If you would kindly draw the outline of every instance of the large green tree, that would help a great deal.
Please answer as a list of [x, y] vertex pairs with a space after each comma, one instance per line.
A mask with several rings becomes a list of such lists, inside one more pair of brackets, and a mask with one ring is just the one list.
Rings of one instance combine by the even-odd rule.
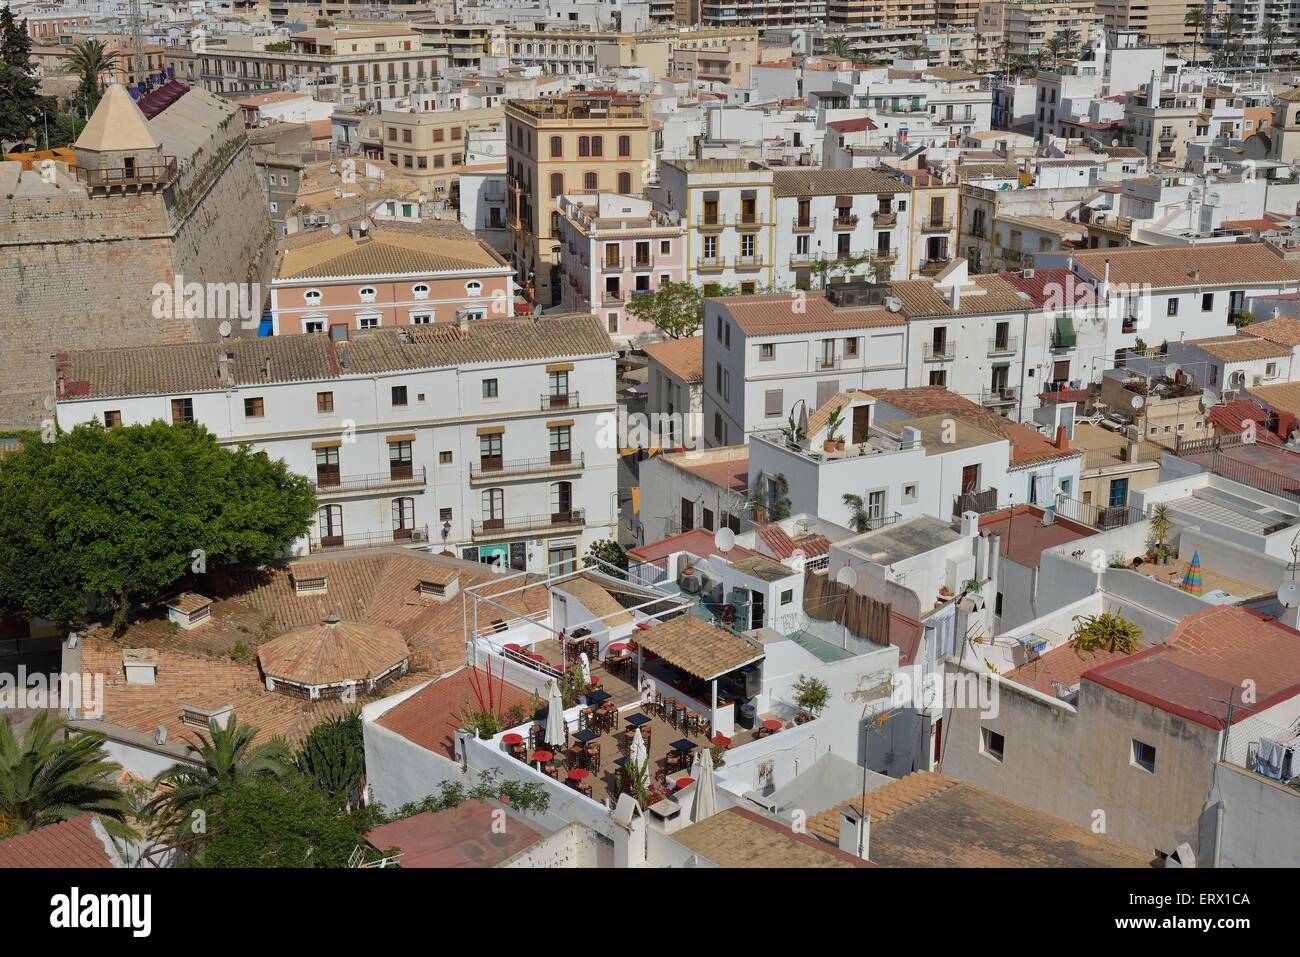
[[306, 777], [295, 772], [281, 777], [255, 776], [228, 782], [210, 795], [207, 832], [188, 857], [188, 867], [235, 868], [263, 868], [346, 867], [354, 850], [365, 843], [365, 830], [371, 820], [367, 814], [349, 814], [330, 792], [313, 786]]
[[25, 833], [90, 811], [99, 814], [109, 832], [128, 837], [131, 832], [126, 822], [131, 810], [127, 796], [113, 778], [121, 767], [109, 760], [101, 735], [86, 732], [67, 736], [67, 724], [44, 711], [39, 712], [21, 739], [16, 736], [9, 716], [0, 721], [0, 835]]
[[0, 9], [0, 145], [31, 142], [47, 104], [39, 92], [39, 82], [30, 56], [31, 42], [24, 25], [16, 20], [9, 6]]
[[134, 601], [150, 601], [188, 574], [219, 562], [266, 562], [308, 531], [316, 501], [306, 478], [289, 472], [283, 462], [245, 447], [223, 448], [211, 433], [195, 423], [155, 423], [108, 429], [89, 423], [50, 437], [24, 436], [24, 451], [0, 458], [0, 614], [37, 616], [69, 626], [83, 619], [87, 597], [112, 609], [115, 624], [123, 624]]
[[633, 297], [627, 305], [627, 312], [637, 320], [653, 325], [671, 338], [688, 338], [696, 334], [703, 324], [703, 300], [698, 289], [689, 283], [666, 282], [649, 295]]

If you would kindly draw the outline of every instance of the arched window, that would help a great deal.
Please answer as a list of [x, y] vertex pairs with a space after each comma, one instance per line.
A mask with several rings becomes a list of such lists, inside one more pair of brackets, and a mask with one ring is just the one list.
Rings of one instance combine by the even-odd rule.
[[567, 523], [571, 521], [573, 508], [572, 497], [572, 483], [566, 481], [554, 483], [550, 486], [550, 498], [552, 521], [556, 523]]
[[413, 286], [413, 297], [421, 300], [429, 298], [430, 288], [427, 284], [421, 283]]
[[631, 193], [632, 189], [632, 181], [630, 173], [625, 171], [618, 174], [618, 192], [625, 194]]
[[589, 171], [584, 174], [584, 189], [593, 191], [598, 189], [598, 174], [593, 171]]
[[322, 297], [322, 293], [317, 289], [311, 289], [304, 292], [304, 299], [307, 304], [314, 306], [320, 304]]
[[618, 155], [621, 157], [631, 157], [631, 138], [627, 135], [620, 135], [618, 138]]
[[472, 296], [479, 296], [482, 294], [483, 284], [475, 279], [466, 283], [465, 287], [467, 295]]
[[364, 287], [359, 290], [359, 295], [362, 302], [368, 303], [375, 302], [377, 295], [377, 291], [375, 287]]
[[562, 173], [557, 172], [550, 175], [550, 190], [552, 198], [557, 198], [564, 193], [564, 178]]

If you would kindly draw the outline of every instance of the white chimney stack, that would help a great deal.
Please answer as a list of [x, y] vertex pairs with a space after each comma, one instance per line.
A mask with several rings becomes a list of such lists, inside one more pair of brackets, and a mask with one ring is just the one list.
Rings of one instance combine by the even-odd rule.
[[861, 808], [850, 805], [841, 812], [838, 845], [840, 850], [869, 861], [870, 824], [869, 815], [863, 816]]
[[967, 510], [961, 514], [961, 533], [963, 537], [973, 538], [979, 535], [979, 513], [972, 510]]

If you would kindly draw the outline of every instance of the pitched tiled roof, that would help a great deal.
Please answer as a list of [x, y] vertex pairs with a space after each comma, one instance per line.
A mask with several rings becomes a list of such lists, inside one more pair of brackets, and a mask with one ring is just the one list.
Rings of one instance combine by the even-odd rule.
[[826, 426], [832, 415], [835, 411], [847, 407], [855, 400], [868, 400], [874, 397], [870, 394], [857, 390], [850, 392], [842, 392], [833, 396], [820, 406], [808, 417], [807, 436], [810, 440], [814, 440]]
[[711, 301], [721, 304], [747, 336], [794, 334], [808, 332], [875, 328], [905, 324], [905, 318], [879, 306], [837, 308], [820, 293], [803, 294], [777, 293], [764, 295], [722, 297]]
[[426, 812], [383, 825], [367, 833], [367, 842], [381, 852], [394, 850], [401, 854], [399, 862], [402, 869], [470, 867], [474, 868], [497, 867], [542, 839], [542, 835], [525, 821], [510, 819], [508, 827], [494, 828], [488, 825], [500, 810], [498, 806], [480, 799], [468, 799], [453, 807], [438, 812]]
[[[489, 319], [472, 321], [464, 334], [452, 323], [410, 327], [390, 327], [352, 332], [348, 342], [334, 343], [325, 335], [298, 335], [225, 340], [220, 342], [184, 343], [74, 352], [58, 363], [60, 378], [67, 381], [62, 397], [101, 397], [179, 394], [223, 389], [219, 362], [229, 352], [235, 355], [228, 367], [237, 385], [328, 380], [349, 375], [364, 376], [385, 372], [456, 366], [479, 362], [505, 362], [613, 354], [613, 345], [599, 320], [592, 315], [567, 314], [531, 319]], [[345, 372], [340, 355], [346, 351], [349, 362]]]
[[393, 628], [348, 621], [326, 621], [291, 630], [259, 647], [258, 656], [263, 672], [269, 677], [309, 687], [331, 685], [377, 677], [410, 658], [410, 652], [400, 632]]
[[908, 318], [925, 318], [942, 316], [973, 315], [1022, 312], [1035, 307], [1030, 298], [999, 274], [986, 274], [971, 277], [962, 285], [958, 307], [953, 309], [949, 296], [930, 280], [911, 280], [890, 283], [891, 294], [899, 299], [902, 305], [901, 314]]
[[[1216, 405], [1209, 410], [1208, 419], [1215, 425], [1231, 433], [1240, 433], [1245, 422], [1253, 422], [1262, 427], [1269, 421], [1269, 413], [1255, 401], [1244, 399], [1235, 399], [1229, 402]], [[1271, 445], [1280, 445], [1284, 440], [1267, 428], [1257, 428], [1255, 435], [1258, 442]]]
[[988, 176], [999, 179], [1013, 179], [1019, 176], [1019, 171], [1013, 163], [991, 163], [989, 164], [962, 164], [957, 169], [959, 181], [964, 182], [976, 180]]
[[1114, 840], [963, 782], [920, 770], [812, 816], [808, 821], [808, 832], [828, 842], [838, 842], [840, 817], [847, 807], [860, 808], [864, 801], [870, 818], [870, 859], [878, 865], [905, 867], [1136, 867], [1150, 864], [1147, 856]]
[[[1187, 616], [1178, 624], [1165, 643], [1089, 670], [1083, 677], [1117, 692], [1211, 728], [1224, 728], [1229, 695], [1233, 700], [1233, 722], [1238, 721], [1300, 692], [1300, 632], [1254, 610], [1239, 606], [1217, 606]], [[1255, 700], [1243, 703], [1241, 690], [1248, 679], [1255, 687]]]
[[606, 588], [605, 584], [594, 576], [583, 574], [565, 580], [554, 587], [574, 597], [590, 614], [599, 618], [608, 626], [633, 623], [632, 617]]
[[406, 233], [373, 227], [369, 238], [359, 241], [346, 232], [310, 245], [286, 249], [279, 257], [276, 266], [276, 278], [375, 277], [388, 275], [427, 274], [496, 268], [501, 268], [505, 265], [468, 232], [463, 240], [436, 238], [418, 233]]
[[874, 168], [860, 167], [839, 169], [800, 169], [778, 170], [773, 173], [774, 194], [778, 197], [790, 197], [820, 195], [856, 195], [903, 192], [908, 188], [898, 179]]
[[1184, 344], [1198, 347], [1218, 359], [1229, 362], [1236, 362], [1291, 357], [1292, 348], [1278, 344], [1266, 339], [1239, 333], [1229, 335], [1190, 340], [1186, 340]]
[[1079, 455], [1078, 451], [1067, 448], [1058, 448], [1055, 444], [1040, 433], [1022, 424], [1006, 421], [1004, 427], [1003, 433], [1011, 442], [1011, 468], [1022, 468], [1041, 465], [1051, 461], [1067, 459]]
[[1278, 344], [1292, 347], [1300, 345], [1300, 318], [1280, 317], [1260, 322], [1254, 322], [1246, 326], [1242, 330], [1246, 335], [1258, 337]]
[[756, 530], [756, 534], [767, 547], [768, 552], [781, 560], [787, 559], [799, 553], [806, 558], [812, 558], [828, 553], [831, 542], [827, 537], [819, 534], [808, 534], [794, 540], [779, 524], [772, 523], [759, 526]]
[[1034, 268], [1032, 276], [1027, 277], [1020, 272], [1003, 272], [999, 274], [1008, 284], [1026, 295], [1035, 306], [1061, 308], [1066, 306], [1093, 305], [1097, 303], [1096, 286], [1079, 278], [1071, 270], [1063, 268]]
[[785, 822], [768, 819], [745, 808], [733, 807], [674, 832], [672, 840], [705, 858], [719, 867], [750, 868], [869, 867], [869, 863], [829, 845], [797, 832]]
[[107, 835], [95, 814], [82, 814], [68, 820], [43, 827], [27, 833], [0, 839], [0, 869], [19, 868], [107, 868], [121, 866]]
[[1067, 688], [1071, 688], [1079, 684], [1084, 673], [1094, 667], [1119, 658], [1127, 657], [1126, 653], [1120, 651], [1090, 650], [1080, 653], [1067, 643], [1050, 650], [1035, 658], [1004, 673], [1003, 677], [1020, 685], [1031, 688], [1050, 696], [1056, 696], [1054, 681]]
[[872, 394], [876, 399], [919, 417], [937, 415], [951, 415], [987, 432], [1004, 437], [1007, 419], [941, 386], [920, 386], [905, 389], [874, 390]]
[[[1300, 263], [1283, 260], [1263, 243], [1236, 243], [1205, 246], [1124, 247], [1074, 252], [1074, 261], [1099, 280], [1104, 274], [1106, 261], [1110, 261], [1110, 281], [1114, 284], [1176, 288], [1198, 285], [1226, 285], [1300, 281]], [[1193, 278], [1193, 273], [1198, 270], [1199, 278]]]
[[676, 377], [689, 384], [699, 383], [703, 381], [703, 366], [702, 362], [703, 344], [702, 337], [695, 336], [686, 338], [668, 339], [663, 341], [649, 344], [643, 347], [647, 355]]
[[671, 620], [638, 633], [638, 642], [642, 647], [696, 678], [707, 682], [765, 656], [761, 650], [743, 638], [717, 625], [707, 622], [689, 613], [683, 613]]
[[491, 689], [489, 693], [489, 677], [484, 671], [463, 667], [455, 672], [432, 682], [382, 715], [376, 722], [381, 726], [428, 750], [454, 758], [454, 733], [463, 723], [461, 718], [467, 704], [479, 707], [487, 704], [490, 692], [493, 707], [503, 714], [517, 706], [527, 711], [532, 702], [531, 695], [502, 680], [499, 674], [491, 678]]
[[878, 130], [878, 126], [868, 117], [834, 121], [826, 123], [826, 127], [841, 133], [861, 132]]

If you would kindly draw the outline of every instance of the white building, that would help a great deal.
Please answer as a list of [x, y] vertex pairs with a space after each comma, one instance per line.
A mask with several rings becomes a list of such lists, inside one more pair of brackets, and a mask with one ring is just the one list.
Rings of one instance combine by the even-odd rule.
[[616, 526], [616, 444], [612, 438], [615, 405], [612, 344], [593, 316], [561, 316], [535, 320], [497, 320], [369, 330], [341, 338], [305, 335], [74, 353], [58, 365], [58, 423], [65, 428], [92, 421], [112, 426], [151, 422], [197, 421], [229, 447], [247, 443], [311, 480], [320, 506], [315, 526], [293, 549], [296, 555], [318, 550], [394, 543], [453, 550], [462, 557], [520, 569], [544, 570], [554, 562], [572, 564], [591, 542], [609, 537]]

